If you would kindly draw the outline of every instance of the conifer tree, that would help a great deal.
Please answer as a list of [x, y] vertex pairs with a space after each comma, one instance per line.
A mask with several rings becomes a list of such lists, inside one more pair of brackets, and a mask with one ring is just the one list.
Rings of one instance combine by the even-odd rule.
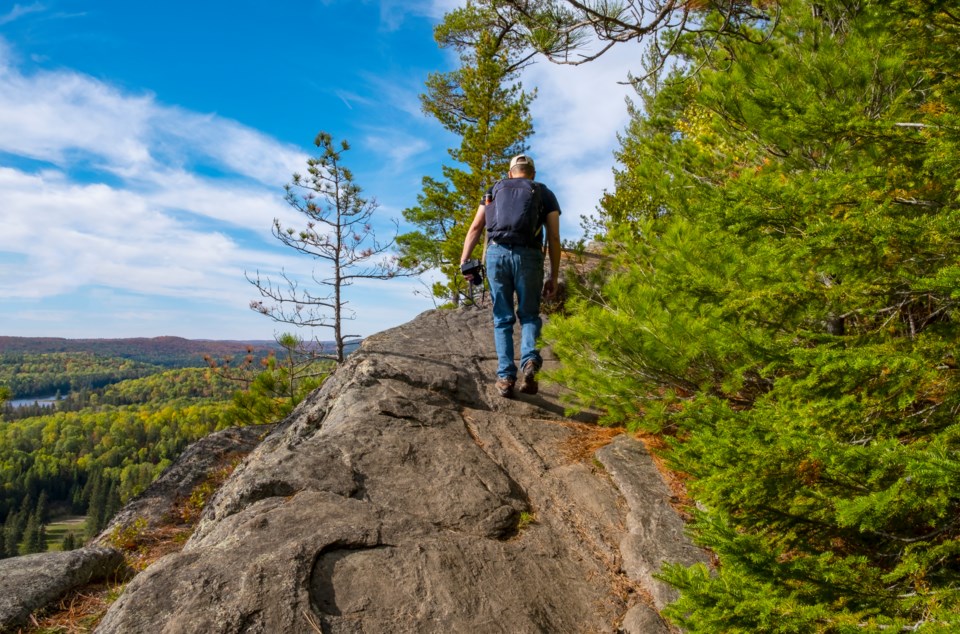
[[7, 556], [16, 556], [18, 553], [18, 546], [22, 533], [18, 526], [18, 513], [11, 508], [8, 512], [2, 531], [4, 536], [5, 550]]
[[105, 516], [107, 500], [107, 485], [101, 471], [98, 470], [91, 474], [90, 478], [87, 483], [86, 492], [86, 496], [88, 500], [87, 515], [85, 523], [85, 532], [87, 538], [93, 538], [103, 529], [105, 521]]
[[[960, 23], [949, 2], [684, 2], [675, 7], [702, 9], [695, 21], [700, 30], [678, 29], [666, 44], [679, 55], [677, 71], [660, 78], [657, 63], [621, 148], [616, 192], [603, 202], [612, 277], [573, 300], [571, 317], [555, 320], [546, 333], [564, 364], [559, 374], [583, 404], [605, 408], [607, 421], [663, 433], [673, 441], [666, 455], [674, 467], [689, 474], [697, 538], [717, 554], [718, 569], [670, 567], [663, 575], [683, 591], [670, 613], [689, 632], [857, 632], [956, 631], [958, 624], [958, 473], [960, 389], [957, 374], [958, 226], [960, 123]], [[532, 38], [540, 26], [560, 36], [575, 20], [542, 21], [548, 10], [565, 19], [559, 7], [662, 7], [666, 4], [507, 0], [486, 5], [512, 7], [525, 17]], [[579, 24], [615, 41], [641, 33], [593, 9]], [[4, 535], [17, 533], [21, 516], [10, 510]], [[745, 8], [733, 17], [723, 6]]]
[[38, 547], [40, 536], [40, 532], [41, 526], [37, 520], [36, 514], [32, 512], [29, 516], [23, 535], [20, 550], [21, 554], [29, 554], [39, 552]]
[[100, 528], [104, 528], [118, 511], [122, 508], [122, 504], [119, 493], [118, 483], [111, 479], [107, 488], [105, 498], [104, 510]]
[[46, 525], [38, 522], [38, 528], [33, 552], [47, 552], [47, 538]]
[[345, 330], [344, 322], [355, 318], [343, 290], [361, 279], [389, 279], [397, 275], [397, 268], [386, 256], [394, 241], [380, 243], [371, 222], [378, 205], [375, 200], [361, 197], [362, 190], [354, 181], [352, 172], [342, 164], [342, 155], [351, 148], [345, 140], [336, 145], [330, 133], [320, 132], [314, 141], [321, 154], [307, 160], [307, 177], [295, 172], [285, 188], [287, 202], [307, 219], [304, 229], [282, 226], [278, 218], [274, 220], [273, 235], [284, 245], [319, 262], [326, 270], [313, 270], [312, 279], [320, 285], [322, 293], [302, 287], [296, 277], [281, 271], [282, 282], [276, 282], [257, 273], [248, 279], [264, 299], [250, 302], [252, 309], [276, 321], [302, 327], [331, 328], [337, 349], [329, 357], [340, 363], [344, 362], [346, 342], [359, 336]]
[[575, 301], [570, 318], [553, 320], [545, 334], [564, 364], [557, 376], [575, 391], [580, 403], [606, 408], [607, 420], [662, 433], [673, 439], [667, 459], [690, 477], [697, 540], [717, 554], [718, 569], [669, 567], [662, 574], [682, 592], [668, 612], [687, 631], [730, 632], [956, 631], [960, 626], [960, 487], [959, 377], [957, 371], [960, 196], [959, 129], [960, 19], [942, 3], [906, 2], [816, 3], [793, 1], [764, 5], [778, 14], [738, 24], [738, 37], [723, 38], [724, 14], [703, 12], [703, 32], [680, 36], [676, 50], [683, 54], [672, 74], [651, 84], [622, 144], [616, 192], [604, 202], [612, 276]]
[[531, 61], [531, 53], [518, 33], [515, 22], [499, 20], [496, 13], [469, 1], [467, 6], [448, 13], [434, 33], [440, 47], [455, 49], [459, 53], [461, 65], [454, 71], [430, 74], [421, 102], [424, 111], [461, 139], [460, 147], [448, 150], [456, 165], [443, 165], [443, 180], [425, 176], [417, 206], [404, 210], [403, 215], [417, 230], [400, 235], [397, 240], [401, 266], [419, 272], [434, 268], [447, 278], [432, 288], [434, 297], [458, 303], [467, 285], [459, 271], [459, 259], [467, 230], [486, 189], [504, 176], [511, 156], [525, 151], [527, 139], [533, 132], [529, 106], [534, 94], [524, 92], [518, 79], [520, 71]]
[[45, 524], [49, 519], [49, 511], [48, 496], [46, 490], [42, 490], [40, 494], [34, 511], [38, 518], [41, 524]]
[[65, 534], [61, 542], [61, 551], [70, 551], [75, 549], [78, 547], [75, 534], [71, 531]]
[[282, 349], [281, 356], [271, 355], [262, 361], [262, 370], [254, 373], [251, 368], [245, 368], [246, 372], [243, 389], [234, 393], [230, 415], [242, 424], [269, 424], [282, 420], [308, 395], [323, 383], [330, 370], [330, 361], [317, 359], [317, 351], [310, 349], [302, 339], [291, 333], [284, 333], [276, 338]]
[[34, 509], [32, 496], [28, 494], [23, 497], [20, 507], [15, 517], [15, 521], [16, 541], [19, 542], [23, 535]]

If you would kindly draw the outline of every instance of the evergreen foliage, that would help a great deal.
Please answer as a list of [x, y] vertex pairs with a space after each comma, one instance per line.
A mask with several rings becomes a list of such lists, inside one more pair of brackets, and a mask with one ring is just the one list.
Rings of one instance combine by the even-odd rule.
[[460, 257], [467, 231], [485, 190], [506, 175], [510, 157], [526, 150], [525, 140], [533, 133], [529, 107], [534, 95], [524, 92], [518, 78], [520, 70], [532, 59], [513, 21], [499, 20], [495, 11], [469, 1], [466, 6], [448, 13], [434, 32], [439, 46], [456, 50], [460, 58], [460, 68], [449, 72], [430, 74], [421, 101], [424, 112], [438, 120], [444, 128], [461, 138], [460, 147], [447, 150], [457, 166], [443, 165], [443, 180], [424, 176], [422, 192], [418, 196], [418, 205], [403, 211], [404, 218], [418, 229], [397, 237], [401, 266], [419, 273], [431, 269], [438, 269], [446, 280], [433, 284], [432, 293], [435, 298], [451, 300], [455, 305], [465, 295], [467, 284], [459, 270]]
[[674, 468], [689, 475], [696, 539], [717, 554], [717, 570], [668, 566], [662, 575], [683, 593], [667, 613], [690, 632], [950, 632], [960, 630], [960, 383], [957, 358], [960, 263], [960, 15], [945, 4], [912, 0], [850, 3], [789, 1], [759, 4], [771, 14], [737, 24], [738, 37], [724, 37], [724, 15], [704, 10], [701, 31], [679, 37], [680, 64], [665, 77], [654, 75], [644, 86], [618, 155], [617, 190], [603, 202], [609, 276], [603, 284], [582, 286], [567, 318], [553, 320], [544, 332], [563, 364], [556, 377], [574, 390], [579, 404], [605, 408], [607, 421], [662, 433], [673, 439], [667, 457]]
[[20, 550], [20, 554], [28, 554], [42, 552], [45, 548], [45, 543], [43, 548], [38, 547], [41, 536], [41, 526], [37, 519], [36, 514], [30, 514], [23, 535]]
[[[9, 421], [49, 414], [54, 412], [79, 411], [89, 407], [130, 405], [162, 400], [210, 398], [222, 400], [230, 398], [237, 386], [200, 368], [164, 371], [161, 366], [152, 366], [85, 353], [57, 353], [36, 355], [14, 354], [0, 355], [0, 376], [5, 376], [10, 383], [17, 386], [32, 385], [27, 392], [15, 393], [19, 396], [51, 395], [50, 387], [60, 385], [70, 392], [57, 392], [57, 400], [50, 404], [33, 404], [16, 406], [0, 404], [0, 413], [4, 419]], [[246, 356], [253, 364], [260, 355], [251, 353]]]
[[4, 518], [1, 557], [46, 550], [45, 526], [52, 514], [87, 513], [86, 534], [97, 535], [121, 505], [143, 490], [192, 442], [217, 429], [237, 424], [229, 399], [237, 388], [207, 369], [189, 368], [116, 383], [93, 392], [82, 391], [57, 405], [62, 407], [79, 399], [86, 406], [12, 420], [0, 423], [0, 518]]
[[[86, 514], [84, 533], [88, 538], [99, 534], [122, 505], [146, 488], [189, 444], [216, 430], [239, 424], [277, 422], [324, 379], [332, 362], [300, 358], [304, 342], [287, 334], [277, 341], [282, 354], [261, 359], [258, 351], [251, 349], [238, 365], [229, 357], [210, 367], [161, 371], [162, 367], [153, 367], [151, 376], [120, 381], [94, 390], [81, 389], [50, 408], [21, 407], [10, 411], [0, 423], [0, 539], [0, 558], [46, 550], [46, 525], [53, 515]], [[68, 357], [78, 362], [77, 367], [118, 374], [126, 362], [77, 353], [20, 354], [4, 357], [11, 363], [37, 368], [54, 380], [59, 380], [53, 372], [57, 361]], [[72, 535], [73, 547], [78, 546], [78, 535]], [[64, 373], [75, 366], [63, 365]]]
[[255, 369], [252, 357], [235, 367], [210, 361], [216, 375], [244, 388], [234, 392], [228, 415], [234, 418], [238, 424], [269, 424], [278, 422], [286, 417], [304, 398], [321, 385], [332, 369], [332, 362], [318, 357], [317, 353], [305, 345], [303, 339], [287, 332], [276, 339], [282, 351], [281, 356], [271, 355], [261, 361], [259, 371]]
[[65, 534], [61, 542], [60, 549], [63, 551], [68, 551], [75, 550], [78, 546], [77, 540], [75, 534], [71, 531]]

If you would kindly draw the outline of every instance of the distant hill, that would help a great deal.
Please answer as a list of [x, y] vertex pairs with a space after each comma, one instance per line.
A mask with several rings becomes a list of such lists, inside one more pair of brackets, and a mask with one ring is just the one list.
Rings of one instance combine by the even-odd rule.
[[256, 356], [264, 356], [271, 351], [279, 350], [275, 341], [257, 341], [193, 340], [170, 336], [147, 338], [103, 339], [72, 339], [48, 337], [20, 337], [0, 336], [0, 354], [20, 353], [35, 354], [62, 352], [89, 352], [105, 356], [125, 358], [164, 366], [177, 367], [202, 365], [205, 354], [218, 360], [228, 356], [236, 357], [252, 353]]
[[[49, 337], [22, 337], [0, 336], [0, 355], [13, 353], [36, 354], [63, 352], [89, 352], [104, 356], [124, 358], [169, 367], [205, 366], [204, 357], [208, 356], [220, 361], [226, 357], [242, 357], [250, 353], [257, 357], [264, 357], [272, 351], [276, 352], [281, 349], [276, 342], [271, 340], [194, 340], [171, 336], [147, 338], [101, 339], [73, 339]], [[318, 342], [321, 351], [330, 353], [336, 347], [332, 341]], [[359, 346], [360, 339], [346, 344], [347, 355]], [[314, 343], [307, 346], [317, 348]]]

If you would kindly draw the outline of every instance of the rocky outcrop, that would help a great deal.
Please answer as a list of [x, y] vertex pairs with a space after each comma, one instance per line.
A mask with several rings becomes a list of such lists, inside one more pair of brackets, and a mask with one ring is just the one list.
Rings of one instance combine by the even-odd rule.
[[651, 634], [670, 631], [656, 611], [674, 595], [651, 575], [664, 560], [691, 563], [705, 558], [682, 535], [682, 523], [668, 504], [669, 494], [640, 443], [623, 435], [594, 455], [604, 436], [595, 426], [565, 418], [554, 389], [508, 401], [496, 395], [492, 382], [495, 367], [489, 311], [469, 309], [427, 312], [410, 323], [367, 339], [342, 367], [254, 450], [219, 491], [183, 550], [159, 560], [133, 580], [102, 621], [97, 632], [330, 632], [633, 632]]
[[41, 553], [0, 560], [0, 632], [13, 631], [18, 627], [26, 625], [32, 612], [48, 605], [70, 591], [90, 583], [109, 580], [115, 581], [123, 578], [127, 572], [122, 554], [112, 548], [86, 547], [74, 551]]

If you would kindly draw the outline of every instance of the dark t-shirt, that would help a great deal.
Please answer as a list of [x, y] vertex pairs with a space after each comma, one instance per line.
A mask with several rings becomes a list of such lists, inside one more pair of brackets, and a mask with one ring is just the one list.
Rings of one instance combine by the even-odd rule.
[[[545, 223], [547, 214], [554, 211], [561, 213], [558, 201], [554, 193], [545, 184], [534, 181], [540, 187], [540, 196], [542, 207], [538, 222], [538, 226], [542, 227]], [[493, 191], [494, 187], [489, 188], [485, 193], [481, 205], [487, 206], [494, 201], [493, 196]], [[543, 234], [538, 230], [537, 240], [542, 244]]]

